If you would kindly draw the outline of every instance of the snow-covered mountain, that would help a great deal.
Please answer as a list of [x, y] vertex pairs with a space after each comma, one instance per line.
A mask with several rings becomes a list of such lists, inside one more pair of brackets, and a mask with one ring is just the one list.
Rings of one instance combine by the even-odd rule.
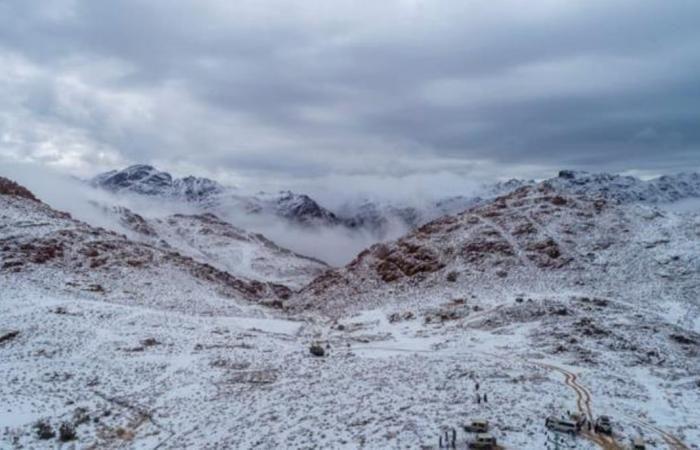
[[246, 195], [239, 193], [237, 189], [223, 186], [213, 180], [190, 176], [183, 178], [175, 178], [171, 175], [148, 165], [134, 165], [122, 170], [103, 173], [90, 180], [91, 185], [118, 194], [133, 194], [159, 197], [171, 201], [181, 201], [200, 208], [205, 212], [233, 211], [253, 215], [272, 215], [298, 225], [315, 226], [333, 226], [338, 225], [342, 222], [331, 212], [321, 206], [309, 196], [288, 191], [282, 191], [274, 194], [262, 192], [254, 195]]
[[612, 174], [592, 174], [587, 172], [566, 170], [559, 173], [558, 177], [548, 180], [549, 184], [568, 193], [579, 195], [599, 196], [625, 203], [632, 203], [637, 202], [650, 204], [669, 203], [688, 198], [700, 198], [700, 173], [682, 173], [674, 175], [667, 175], [645, 181], [635, 177]]
[[[700, 391], [700, 215], [670, 213], [649, 203], [692, 195], [692, 189], [658, 188], [665, 196], [617, 195], [638, 191], [650, 182], [633, 182], [634, 188], [595, 176], [581, 184], [567, 173], [545, 182], [509, 182], [469, 204], [464, 211], [430, 220], [398, 239], [370, 246], [345, 267], [326, 270], [321, 263], [291, 253], [208, 212], [147, 218], [125, 208], [111, 209], [129, 236], [90, 226], [44, 204], [22, 187], [0, 178], [0, 380], [0, 447], [46, 448], [71, 439], [81, 448], [435, 448], [440, 435], [454, 427], [459, 448], [475, 438], [462, 425], [476, 418], [489, 420], [490, 431], [504, 449], [542, 450], [552, 438], [545, 425], [545, 417], [577, 415], [592, 423], [600, 414], [612, 417], [612, 435], [585, 429], [566, 438], [567, 446], [585, 450], [624, 448], [633, 436], [641, 436], [650, 448], [690, 449], [700, 441], [697, 413]], [[312, 280], [298, 292], [288, 280]]]
[[[352, 230], [361, 230], [384, 236], [390, 227], [398, 225], [405, 229], [414, 228], [441, 215], [458, 212], [473, 204], [480, 199], [469, 196], [454, 196], [418, 206], [407, 203], [395, 203], [379, 200], [361, 199], [345, 202], [334, 211], [322, 206], [310, 196], [286, 190], [275, 193], [262, 192], [246, 195], [233, 188], [225, 187], [210, 179], [194, 177], [176, 178], [149, 165], [134, 165], [121, 170], [115, 170], [98, 175], [89, 181], [91, 185], [118, 194], [133, 194], [158, 197], [172, 201], [183, 201], [206, 212], [236, 211], [245, 214], [274, 216], [292, 224], [307, 226], [343, 227]], [[504, 186], [490, 187], [489, 193], [493, 196], [503, 191]]]
[[445, 198], [438, 202], [425, 202], [420, 205], [412, 205], [408, 203], [392, 202], [381, 200], [362, 199], [343, 203], [338, 210], [338, 215], [344, 218], [343, 223], [352, 228], [367, 230], [379, 236], [386, 236], [394, 228], [399, 227], [406, 231], [413, 229], [431, 220], [444, 215], [461, 211], [474, 204], [479, 199], [463, 196]]
[[[543, 181], [562, 193], [604, 198], [608, 200], [625, 203], [664, 204], [691, 198], [700, 198], [700, 173], [684, 173], [661, 176], [647, 181], [635, 177], [604, 173], [594, 174], [582, 171], [563, 170], [555, 177]], [[446, 197], [433, 202], [424, 202], [419, 206], [406, 204], [367, 200], [345, 203], [339, 211], [339, 216], [349, 218], [349, 223], [381, 229], [392, 219], [397, 219], [410, 228], [415, 228], [444, 215], [458, 213], [472, 206], [490, 201], [524, 186], [536, 186], [539, 181], [512, 179], [507, 181], [484, 185], [472, 195]]]
[[221, 199], [220, 207], [224, 208], [238, 201], [246, 205], [246, 211], [253, 213], [262, 213], [273, 214], [294, 224], [310, 226], [337, 226], [343, 222], [332, 212], [324, 207], [307, 195], [299, 194], [289, 191], [281, 191], [273, 194], [263, 192], [247, 197], [230, 197], [226, 199]]
[[[74, 293], [88, 291], [98, 298], [108, 296], [121, 302], [153, 305], [179, 303], [196, 296], [222, 296], [254, 302], [273, 302], [289, 296], [291, 292], [287, 286], [239, 277], [171, 249], [131, 240], [125, 236], [75, 220], [69, 214], [57, 211], [33, 197], [30, 192], [0, 177], [0, 250], [1, 270], [12, 274], [16, 279], [25, 278], [27, 283], [44, 286], [54, 292]], [[148, 233], [148, 224], [140, 222], [134, 227], [143, 226], [142, 231]], [[171, 280], [166, 283], [153, 281]]]
[[[562, 411], [573, 410], [592, 421], [598, 413], [614, 416], [616, 431], [612, 436], [585, 434], [569, 444], [582, 448], [621, 448], [632, 436], [641, 435], [651, 446], [664, 442], [672, 448], [684, 448], [700, 439], [700, 431], [689, 416], [699, 395], [700, 305], [700, 216], [679, 216], [651, 206], [592, 189], [590, 195], [572, 194], [571, 186], [550, 180], [521, 187], [491, 201], [484, 201], [457, 215], [438, 218], [397, 240], [372, 246], [344, 268], [328, 271], [287, 302], [290, 308], [302, 312], [318, 311], [335, 318], [328, 339], [354, 343], [360, 356], [392, 355], [406, 366], [425, 359], [428, 372], [444, 365], [452, 368], [452, 375], [437, 376], [434, 383], [461, 386], [460, 377], [476, 378], [482, 390], [467, 389], [483, 401], [483, 384], [488, 383], [489, 406], [459, 404], [452, 414], [468, 409], [467, 417], [484, 416], [499, 423], [499, 440], [508, 442], [507, 448], [545, 448], [545, 437], [515, 438], [518, 433], [533, 427], [527, 423], [547, 416], [542, 411], [565, 415]], [[538, 391], [539, 378], [547, 385], [547, 371], [562, 376], [573, 394]], [[576, 384], [577, 376], [593, 387]], [[675, 433], [662, 430], [667, 426], [677, 427]], [[493, 406], [493, 396], [503, 399]]]
[[295, 253], [274, 243], [261, 234], [249, 232], [234, 226], [211, 213], [195, 214], [175, 214], [164, 217], [146, 218], [124, 207], [104, 207], [103, 210], [114, 217], [128, 231], [132, 239], [148, 243], [161, 248], [175, 250], [198, 261], [209, 264], [233, 275], [261, 281], [268, 281], [282, 284], [293, 289], [298, 289], [329, 268], [324, 262]]
[[[523, 186], [534, 186], [539, 183], [534, 180], [525, 180], [511, 179], [511, 180], [482, 185], [480, 189], [471, 194], [441, 198], [432, 202], [424, 201], [417, 203], [364, 199], [349, 201], [342, 204], [336, 212], [342, 223], [352, 228], [369, 230], [378, 236], [388, 236], [390, 230], [398, 226], [408, 230], [415, 229], [442, 216], [459, 213], [470, 207], [491, 201], [499, 196], [507, 194]], [[653, 204], [670, 203], [689, 198], [700, 198], [700, 174], [695, 173], [664, 176], [646, 181], [634, 177], [608, 174], [593, 174], [581, 171], [571, 171], [563, 170], [555, 177], [544, 181], [563, 193], [593, 197], [600, 197], [623, 203], [640, 203]]]
[[114, 170], [96, 176], [89, 182], [93, 185], [115, 193], [130, 193], [183, 199], [189, 201], [202, 201], [212, 196], [223, 192], [224, 188], [218, 183], [209, 179], [190, 176], [182, 178], [173, 178], [169, 173], [158, 170], [152, 166], [146, 165], [134, 165], [122, 170]]
[[[547, 286], [551, 289], [592, 285], [599, 294], [617, 289], [621, 283], [634, 283], [634, 297], [647, 292], [648, 302], [659, 305], [663, 299], [689, 302], [700, 295], [700, 249], [697, 222], [686, 222], [647, 205], [617, 203], [616, 198], [573, 194], [568, 186], [562, 187], [548, 180], [532, 186], [524, 186], [494, 200], [478, 204], [455, 216], [445, 216], [422, 226], [396, 241], [377, 244], [362, 253], [346, 267], [329, 272], [306, 288], [308, 304], [330, 308], [337, 302], [349, 301], [354, 307], [361, 303], [356, 295], [367, 292], [382, 296], [384, 291], [404, 291], [410, 296], [415, 289], [460, 290], [463, 283], [470, 286], [489, 285], [493, 289], [515, 289], [530, 290]], [[452, 278], [464, 280], [456, 284]]]
[[[117, 193], [131, 193], [183, 201], [201, 208], [203, 212], [211, 212], [218, 215], [233, 211], [247, 215], [265, 215], [282, 219], [286, 223], [314, 227], [339, 227], [367, 232], [382, 241], [396, 229], [411, 230], [446, 214], [456, 214], [472, 206], [486, 202], [524, 186], [535, 186], [537, 181], [512, 179], [507, 181], [484, 185], [477, 191], [466, 195], [445, 197], [432, 201], [413, 202], [409, 199], [402, 201], [390, 201], [379, 199], [360, 198], [343, 202], [334, 211], [322, 206], [310, 196], [289, 191], [244, 195], [233, 188], [225, 187], [212, 180], [190, 176], [180, 179], [146, 165], [135, 165], [122, 170], [104, 173], [91, 180], [92, 185]], [[635, 177], [610, 174], [592, 174], [587, 172], [563, 170], [557, 176], [544, 181], [564, 193], [594, 197], [600, 197], [619, 202], [656, 204], [674, 202], [688, 198], [700, 198], [700, 174], [694, 173], [671, 175], [649, 180], [641, 180]]]

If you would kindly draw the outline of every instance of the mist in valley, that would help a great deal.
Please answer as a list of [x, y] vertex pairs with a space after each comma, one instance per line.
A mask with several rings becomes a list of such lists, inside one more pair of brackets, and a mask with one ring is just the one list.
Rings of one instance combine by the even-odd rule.
[[[39, 199], [55, 209], [69, 213], [76, 219], [135, 238], [134, 232], [120, 223], [118, 215], [113, 213], [112, 207], [124, 207], [148, 219], [162, 218], [176, 214], [199, 214], [211, 212], [235, 226], [251, 232], [260, 233], [280, 246], [302, 255], [319, 259], [332, 266], [342, 266], [349, 262], [361, 251], [378, 242], [395, 239], [410, 231], [408, 226], [396, 217], [388, 217], [380, 232], [371, 232], [365, 229], [352, 229], [342, 226], [305, 226], [293, 224], [272, 214], [264, 213], [250, 214], [232, 202], [210, 209], [180, 200], [121, 193], [117, 194], [93, 187], [87, 181], [71, 177], [36, 164], [6, 163], [1, 166], [0, 174], [14, 180], [32, 191]], [[352, 197], [346, 192], [345, 196], [325, 197], [330, 204], [339, 205], [351, 202], [351, 198], [367, 200], [359, 193]], [[418, 206], [418, 202], [410, 199], [405, 203]]]

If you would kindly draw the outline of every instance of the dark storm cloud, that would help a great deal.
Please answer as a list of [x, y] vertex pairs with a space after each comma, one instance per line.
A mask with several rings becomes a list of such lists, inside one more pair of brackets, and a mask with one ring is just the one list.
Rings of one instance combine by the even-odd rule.
[[0, 4], [0, 59], [8, 74], [0, 78], [0, 156], [45, 161], [83, 174], [130, 162], [155, 162], [168, 168], [235, 173], [234, 177], [283, 180], [364, 174], [397, 177], [418, 173], [468, 173], [543, 176], [562, 166], [594, 170], [678, 171], [700, 167], [700, 90], [697, 75], [700, 71], [700, 3], [693, 1], [462, 2], [455, 1], [331, 2], [288, 1], [248, 2], [124, 0], [119, 2], [10, 0]]

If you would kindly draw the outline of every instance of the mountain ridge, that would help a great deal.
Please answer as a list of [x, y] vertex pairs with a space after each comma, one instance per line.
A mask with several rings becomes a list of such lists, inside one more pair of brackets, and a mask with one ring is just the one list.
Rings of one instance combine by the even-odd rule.
[[[201, 290], [244, 301], [274, 303], [291, 295], [291, 290], [286, 286], [234, 276], [205, 262], [200, 262], [171, 249], [132, 240], [123, 235], [73, 219], [69, 214], [57, 211], [44, 203], [28, 196], [0, 194], [0, 205], [3, 212], [0, 217], [3, 231], [0, 246], [1, 271], [10, 272], [19, 276], [26, 276], [38, 283], [55, 283], [54, 289], [70, 292], [88, 290], [100, 296], [110, 293], [122, 298], [128, 284], [133, 297], [161, 299], [165, 305], [174, 299], [164, 298], [160, 290], [163, 286], [155, 286], [147, 279], [173, 276], [177, 283], [188, 287], [171, 294], [180, 299], [186, 291]], [[0, 184], [8, 185], [6, 179], [0, 178]]]
[[[414, 229], [443, 215], [458, 213], [469, 207], [488, 201], [524, 186], [535, 186], [539, 181], [515, 179], [484, 185], [475, 193], [441, 198], [418, 205], [403, 201], [391, 202], [366, 198], [342, 202], [334, 211], [321, 205], [309, 195], [295, 193], [289, 190], [272, 193], [244, 195], [233, 188], [228, 188], [210, 179], [190, 176], [180, 179], [147, 165], [135, 165], [120, 171], [111, 171], [94, 177], [90, 182], [93, 186], [117, 193], [131, 192], [139, 195], [156, 196], [193, 203], [206, 211], [214, 212], [234, 209], [253, 215], [268, 214], [284, 220], [291, 224], [307, 227], [341, 227], [350, 230], [368, 231], [383, 240], [397, 226], [409, 230]], [[563, 192], [578, 195], [597, 196], [623, 203], [641, 203], [654, 204], [675, 202], [688, 198], [700, 198], [700, 173], [683, 173], [662, 176], [648, 180], [623, 175], [567, 170], [562, 170], [554, 177], [542, 181], [550, 184]]]
[[[333, 303], [365, 295], [380, 296], [387, 290], [409, 292], [426, 283], [431, 289], [458, 290], [464, 283], [496, 285], [506, 283], [528, 291], [532, 279], [573, 288], [584, 281], [582, 274], [598, 274], [600, 286], [616, 286], [618, 279], [634, 280], [635, 284], [654, 290], [654, 280], [660, 280], [659, 270], [668, 277], [668, 270], [664, 266], [675, 267], [679, 278], [689, 290], [694, 291], [689, 282], [695, 277], [700, 278], [700, 259], [687, 249], [688, 244], [700, 255], [700, 248], [691, 228], [676, 230], [676, 217], [649, 206], [621, 202], [616, 199], [570, 193], [549, 181], [523, 186], [490, 202], [478, 204], [456, 215], [447, 215], [426, 224], [396, 240], [377, 244], [362, 252], [346, 266], [327, 272], [305, 288], [300, 299], [291, 299], [306, 307], [334, 310]], [[675, 259], [655, 261], [660, 251], [671, 253]]]

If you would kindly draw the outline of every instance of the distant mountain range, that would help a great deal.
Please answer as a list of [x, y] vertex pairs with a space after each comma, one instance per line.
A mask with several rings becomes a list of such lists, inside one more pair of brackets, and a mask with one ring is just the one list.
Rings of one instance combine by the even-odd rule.
[[[406, 202], [395, 202], [366, 199], [347, 201], [333, 211], [325, 207], [308, 195], [285, 191], [247, 195], [210, 179], [191, 176], [179, 178], [148, 165], [134, 165], [121, 170], [113, 170], [94, 177], [90, 182], [93, 186], [118, 194], [128, 193], [145, 196], [160, 197], [173, 201], [181, 201], [210, 212], [234, 211], [253, 216], [265, 214], [275, 216], [287, 223], [307, 227], [327, 226], [367, 231], [382, 239], [392, 227], [398, 226], [404, 229], [414, 229], [430, 221], [447, 214], [454, 214], [524, 186], [534, 186], [537, 181], [515, 179], [483, 186], [476, 194], [447, 197], [417, 206]], [[650, 204], [672, 202], [687, 198], [700, 198], [700, 173], [686, 173], [661, 177], [646, 181], [635, 177], [610, 174], [592, 174], [587, 172], [563, 170], [556, 176], [543, 182], [567, 194], [600, 197], [623, 203], [641, 202]]]
[[321, 206], [307, 195], [297, 194], [290, 191], [282, 191], [276, 194], [262, 193], [255, 195], [241, 195], [236, 188], [226, 187], [211, 179], [190, 176], [183, 178], [175, 178], [171, 175], [148, 165], [134, 165], [118, 171], [114, 170], [99, 175], [90, 180], [91, 185], [118, 194], [133, 194], [163, 198], [174, 201], [184, 201], [207, 210], [226, 208], [239, 210], [247, 214], [272, 214], [300, 225], [338, 225], [343, 222], [335, 214]]

